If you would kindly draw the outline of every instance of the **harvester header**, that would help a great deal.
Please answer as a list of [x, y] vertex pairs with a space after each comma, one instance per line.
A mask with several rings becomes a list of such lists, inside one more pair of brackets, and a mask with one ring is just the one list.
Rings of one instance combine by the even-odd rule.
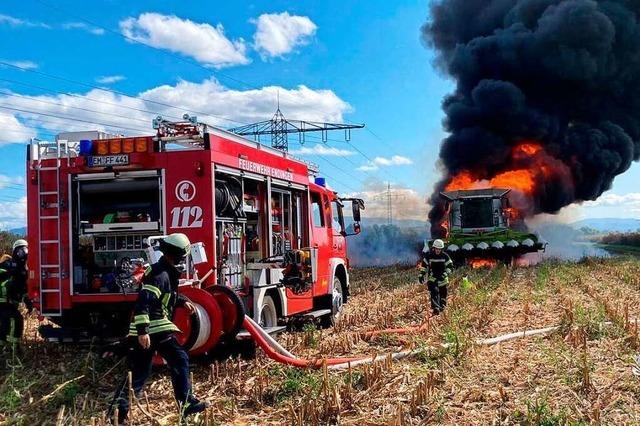
[[527, 231], [524, 222], [515, 209], [511, 207], [508, 196], [512, 190], [501, 188], [480, 189], [447, 191], [439, 193], [445, 202], [445, 219], [442, 224], [446, 231], [445, 239], [446, 250], [457, 263], [465, 263], [469, 260], [478, 259], [493, 259], [508, 262], [524, 254], [544, 250], [546, 243], [537, 235]]

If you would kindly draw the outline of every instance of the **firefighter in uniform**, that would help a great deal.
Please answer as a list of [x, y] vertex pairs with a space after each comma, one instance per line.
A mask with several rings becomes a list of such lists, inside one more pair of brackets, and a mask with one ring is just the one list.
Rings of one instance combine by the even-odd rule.
[[27, 271], [28, 244], [24, 239], [20, 239], [14, 242], [12, 249], [12, 255], [3, 257], [0, 262], [0, 345], [14, 349], [17, 348], [22, 337], [24, 326], [24, 320], [18, 308], [20, 303], [24, 302], [29, 312], [31, 312], [33, 308], [31, 301], [27, 296], [27, 290], [26, 286], [27, 276]]
[[[130, 326], [129, 339], [133, 339], [129, 356], [132, 375], [132, 387], [136, 396], [139, 396], [145, 383], [151, 372], [153, 354], [157, 351], [166, 361], [170, 369], [175, 398], [179, 403], [182, 417], [204, 411], [209, 404], [197, 400], [193, 395], [189, 375], [189, 361], [187, 353], [178, 343], [174, 335], [178, 329], [171, 321], [174, 310], [177, 306], [182, 306], [193, 313], [194, 306], [177, 293], [180, 272], [176, 267], [188, 254], [190, 249], [190, 240], [183, 234], [176, 233], [168, 236], [160, 241], [160, 249], [163, 254], [159, 261], [148, 268], [143, 279], [143, 283], [134, 308], [134, 319]], [[128, 391], [122, 386], [118, 400], [119, 419], [122, 423], [127, 419], [129, 406]]]
[[431, 308], [435, 316], [443, 311], [446, 306], [448, 277], [452, 270], [453, 263], [449, 255], [444, 252], [444, 242], [440, 239], [435, 239], [429, 252], [426, 245], [420, 266], [420, 274], [419, 279], [420, 283], [424, 283], [426, 276], [431, 302]]

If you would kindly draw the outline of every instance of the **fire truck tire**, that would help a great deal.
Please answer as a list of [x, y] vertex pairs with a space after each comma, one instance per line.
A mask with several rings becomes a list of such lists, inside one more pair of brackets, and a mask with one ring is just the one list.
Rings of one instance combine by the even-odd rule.
[[277, 327], [278, 321], [276, 306], [273, 299], [270, 295], [266, 295], [263, 300], [260, 310], [259, 325], [264, 328]]
[[333, 280], [333, 284], [331, 298], [331, 313], [326, 315], [320, 319], [320, 323], [323, 328], [329, 328], [336, 325], [339, 322], [343, 308], [344, 302], [344, 297], [342, 283], [336, 275]]
[[245, 314], [245, 309], [242, 301], [235, 291], [225, 286], [215, 285], [204, 289], [213, 296], [221, 309], [223, 314], [223, 334], [222, 339], [227, 340], [234, 339], [242, 328]]

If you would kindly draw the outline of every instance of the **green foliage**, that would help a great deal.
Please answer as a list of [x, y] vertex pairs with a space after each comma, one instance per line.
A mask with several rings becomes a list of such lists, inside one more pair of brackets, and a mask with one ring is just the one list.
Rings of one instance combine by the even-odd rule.
[[281, 401], [290, 397], [303, 394], [317, 396], [320, 392], [322, 380], [317, 373], [313, 371], [295, 368], [288, 368], [283, 371], [284, 377], [275, 397], [276, 401]]
[[16, 234], [6, 231], [0, 231], [0, 254], [11, 254], [12, 250], [12, 244], [18, 239], [23, 238], [26, 236]]
[[571, 425], [564, 410], [554, 413], [552, 409], [550, 408], [546, 399], [537, 399], [534, 401], [527, 401], [527, 412], [523, 413], [517, 410], [513, 415], [514, 420], [520, 425], [527, 426], [552, 426]]

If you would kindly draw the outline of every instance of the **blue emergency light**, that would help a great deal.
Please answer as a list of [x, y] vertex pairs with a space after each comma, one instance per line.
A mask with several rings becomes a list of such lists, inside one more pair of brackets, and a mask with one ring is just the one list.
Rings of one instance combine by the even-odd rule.
[[321, 177], [315, 177], [315, 184], [320, 185], [318, 186], [326, 187], [326, 182], [325, 178]]
[[88, 156], [92, 154], [92, 141], [90, 140], [80, 140], [80, 150], [79, 154], [82, 156]]

